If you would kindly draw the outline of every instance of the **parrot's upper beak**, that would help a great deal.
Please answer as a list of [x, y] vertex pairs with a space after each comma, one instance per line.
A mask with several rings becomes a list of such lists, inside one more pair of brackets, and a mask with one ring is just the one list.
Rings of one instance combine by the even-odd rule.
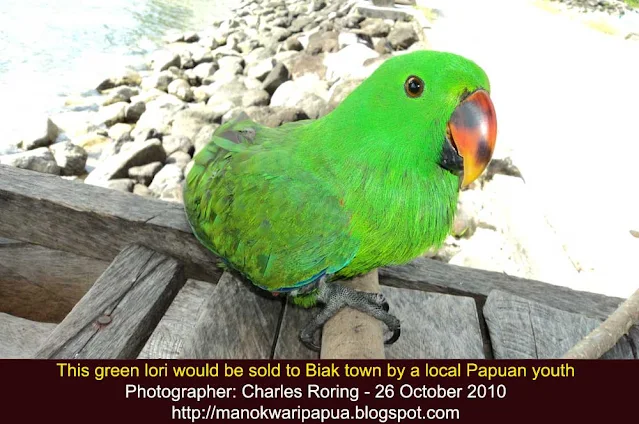
[[[497, 124], [495, 110], [488, 93], [480, 89], [467, 96], [455, 109], [448, 124], [449, 141], [463, 160], [463, 174], [462, 187], [467, 186], [480, 176], [490, 162], [495, 147], [497, 130]], [[449, 157], [454, 152], [447, 152]]]

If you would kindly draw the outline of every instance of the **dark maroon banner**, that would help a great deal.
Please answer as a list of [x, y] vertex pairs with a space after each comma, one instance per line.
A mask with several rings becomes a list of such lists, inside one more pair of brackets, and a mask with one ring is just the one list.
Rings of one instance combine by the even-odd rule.
[[333, 422], [339, 420], [386, 423], [449, 420], [447, 421], [506, 423], [519, 422], [610, 422], [632, 417], [631, 411], [638, 399], [635, 381], [639, 381], [639, 361], [536, 361], [531, 360], [501, 361], [404, 360], [382, 361], [240, 361], [236, 360], [194, 361], [88, 361], [0, 360], [1, 421], [9, 423], [61, 420], [66, 423], [121, 422], [221, 421], [226, 422], [256, 419], [261, 422]]

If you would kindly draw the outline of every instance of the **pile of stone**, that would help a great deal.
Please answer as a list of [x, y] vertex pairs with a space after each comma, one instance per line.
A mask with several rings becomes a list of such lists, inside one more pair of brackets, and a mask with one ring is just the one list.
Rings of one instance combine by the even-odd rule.
[[570, 8], [576, 8], [583, 12], [589, 12], [594, 11], [603, 12], [616, 15], [623, 15], [628, 12], [634, 10], [623, 1], [619, 0], [553, 0], [564, 4]]
[[269, 126], [305, 119], [316, 119], [328, 113], [389, 56], [425, 47], [419, 26], [407, 19], [394, 20], [361, 16], [352, 1], [249, 0], [239, 6], [233, 19], [222, 20], [202, 31], [168, 35], [163, 48], [150, 55], [147, 70], [127, 70], [106, 79], [96, 87], [101, 96], [90, 100], [99, 104], [97, 111], [69, 112], [49, 120], [42, 134], [24, 137], [19, 144], [22, 152], [0, 157], [0, 163], [84, 180], [88, 183], [168, 200], [180, 201], [180, 186], [195, 154], [207, 143], [218, 126], [243, 112], [256, 121]]

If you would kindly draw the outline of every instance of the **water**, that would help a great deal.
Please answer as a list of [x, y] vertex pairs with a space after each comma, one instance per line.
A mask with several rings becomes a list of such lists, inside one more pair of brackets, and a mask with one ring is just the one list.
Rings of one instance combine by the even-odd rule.
[[2, 96], [0, 103], [0, 122], [4, 136], [0, 140], [0, 154], [7, 151], [9, 141], [36, 117], [58, 111], [64, 103], [63, 96], [90, 90], [113, 71], [142, 60], [142, 55], [160, 46], [162, 36], [172, 30], [197, 30], [206, 27], [215, 19], [230, 16], [230, 7], [236, 2], [230, 0], [0, 0], [0, 92]]

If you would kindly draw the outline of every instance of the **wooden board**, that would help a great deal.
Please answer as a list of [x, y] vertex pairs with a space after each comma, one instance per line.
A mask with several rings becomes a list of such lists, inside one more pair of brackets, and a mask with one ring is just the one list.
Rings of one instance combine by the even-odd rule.
[[[490, 333], [495, 359], [537, 358], [542, 359], [559, 358], [586, 335], [600, 324], [602, 320], [595, 319], [557, 309], [507, 293], [495, 290], [489, 295], [484, 308], [484, 313]], [[636, 355], [627, 337], [623, 337], [614, 348], [604, 355], [603, 359], [634, 359]]]
[[[320, 309], [314, 308], [305, 309], [294, 305], [289, 301], [285, 305], [273, 356], [273, 359], [309, 359], [307, 360], [319, 359], [319, 353], [309, 349], [300, 342], [299, 338], [299, 332], [313, 317]], [[321, 331], [318, 331], [317, 338], [321, 337]]]
[[63, 321], [59, 324], [36, 354], [37, 358], [74, 358], [115, 359], [136, 358], [151, 333], [185, 281], [182, 265], [176, 260], [142, 246], [132, 245], [124, 249]]
[[443, 293], [471, 296], [483, 301], [494, 289], [514, 294], [520, 297], [566, 311], [581, 314], [588, 317], [605, 319], [616, 309], [623, 299], [587, 292], [573, 290], [563, 287], [532, 280], [515, 277], [500, 273], [452, 265], [425, 258], [419, 258], [408, 264], [400, 266], [379, 268], [380, 284], [401, 288], [406, 288]]
[[0, 359], [7, 359], [32, 358], [38, 348], [47, 338], [55, 328], [56, 324], [36, 322], [3, 313], [0, 313]]
[[178, 359], [182, 354], [185, 340], [191, 338], [196, 324], [206, 299], [212, 296], [216, 286], [210, 283], [189, 279], [177, 295], [151, 335], [137, 358], [142, 359]]
[[64, 318], [108, 266], [108, 262], [18, 241], [3, 239], [0, 243], [0, 311], [35, 321], [59, 323]]
[[131, 194], [85, 184], [81, 182], [64, 180], [56, 176], [0, 165], [0, 236], [28, 242], [109, 262], [127, 245], [137, 243], [180, 260], [184, 263], [188, 277], [209, 281], [217, 281], [221, 273], [217, 266], [217, 259], [196, 240], [187, 223], [182, 205], [138, 196]]
[[249, 289], [249, 286], [229, 273], [225, 272], [216, 286], [215, 290], [206, 300], [199, 317], [192, 336], [184, 342], [183, 358], [211, 359], [271, 359], [283, 306], [282, 299], [268, 299], [257, 295]]
[[390, 312], [394, 314], [400, 319], [402, 327], [402, 336], [392, 345], [386, 346], [386, 359], [427, 359], [431, 358], [448, 359], [485, 359], [483, 344], [475, 302], [472, 298], [388, 287], [382, 287], [382, 292], [386, 297], [390, 306]]

